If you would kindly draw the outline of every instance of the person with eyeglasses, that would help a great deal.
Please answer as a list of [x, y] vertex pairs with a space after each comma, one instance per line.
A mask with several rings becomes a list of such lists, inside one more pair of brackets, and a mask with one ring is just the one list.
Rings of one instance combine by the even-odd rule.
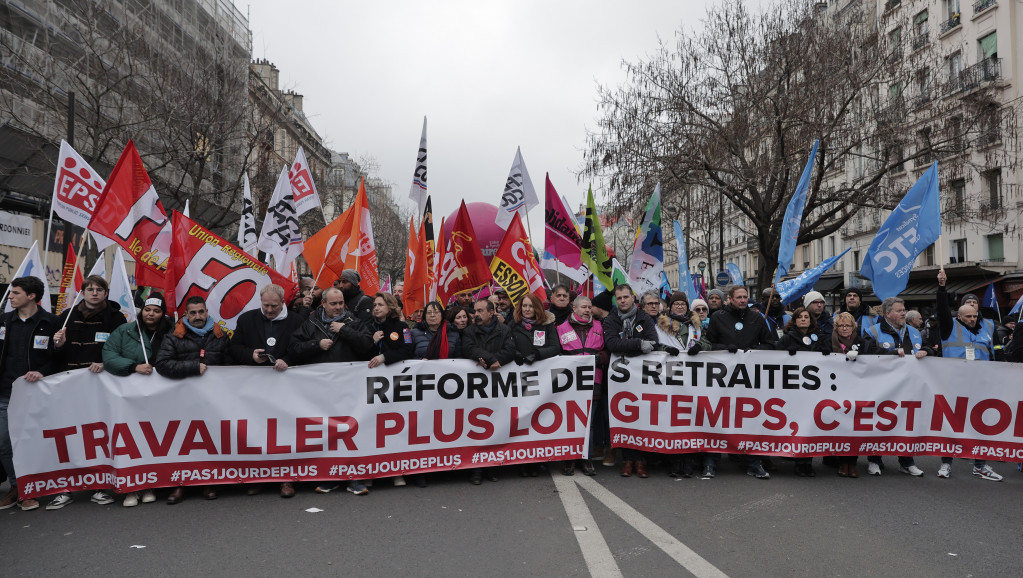
[[[53, 335], [54, 350], [58, 372], [84, 368], [96, 374], [103, 371], [103, 347], [115, 329], [126, 323], [126, 317], [121, 313], [119, 304], [108, 299], [109, 285], [102, 276], [92, 275], [84, 280], [80, 303], [63, 313], [59, 319], [63, 327]], [[60, 509], [73, 502], [72, 493], [58, 493], [46, 507], [47, 511]], [[111, 492], [100, 490], [93, 493], [91, 501], [101, 505], [111, 504], [116, 500]]]
[[[841, 312], [834, 317], [835, 328], [831, 338], [831, 347], [833, 353], [845, 355], [847, 360], [855, 362], [860, 354], [871, 354], [875, 353], [874, 343], [869, 337], [862, 334], [858, 331], [858, 325], [854, 316], [847, 312]], [[859, 456], [838, 456], [835, 460], [838, 466], [837, 475], [841, 477], [858, 478], [856, 466]], [[825, 461], [826, 466], [829, 461]]]
[[[953, 318], [950, 309], [948, 295], [945, 287], [947, 279], [944, 269], [938, 272], [938, 288], [936, 298], [936, 304], [943, 357], [963, 359], [970, 361], [993, 361], [995, 357], [992, 324], [981, 322], [977, 308], [972, 302], [966, 302], [959, 308], [957, 317]], [[975, 459], [972, 473], [974, 477], [991, 481], [1000, 481], [1004, 478], [992, 469], [985, 460]], [[940, 478], [949, 478], [953, 457], [943, 456], [937, 475]]]
[[809, 291], [803, 298], [803, 307], [809, 311], [824, 340], [830, 342], [834, 328], [832, 316], [826, 309], [826, 303], [822, 294], [816, 291]]

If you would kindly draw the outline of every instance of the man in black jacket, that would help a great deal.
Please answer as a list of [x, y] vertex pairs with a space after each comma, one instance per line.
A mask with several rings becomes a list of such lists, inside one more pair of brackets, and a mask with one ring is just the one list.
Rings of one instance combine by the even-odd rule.
[[[613, 290], [616, 307], [602, 321], [604, 343], [610, 355], [634, 356], [652, 352], [658, 343], [656, 324], [652, 317], [637, 306], [635, 293], [628, 284], [620, 284]], [[625, 461], [619, 475], [630, 478], [634, 471], [639, 478], [647, 478], [648, 474], [645, 465], [645, 453], [638, 450], [623, 449], [622, 455]]]
[[[463, 336], [463, 353], [465, 357], [476, 362], [483, 369], [495, 370], [513, 361], [517, 357], [510, 325], [498, 321], [494, 303], [482, 298], [474, 303], [474, 324], [465, 328]], [[484, 476], [490, 481], [498, 481], [494, 468], [476, 468], [471, 471], [469, 481], [474, 485], [480, 485]]]
[[16, 475], [13, 462], [13, 452], [8, 423], [8, 406], [14, 381], [22, 377], [28, 382], [36, 382], [55, 371], [52, 337], [59, 327], [58, 318], [38, 306], [45, 290], [43, 282], [35, 277], [20, 277], [12, 280], [8, 299], [14, 310], [0, 315], [0, 461], [10, 484], [10, 490], [0, 501], [0, 509], [6, 509], [18, 505], [25, 511], [38, 508], [39, 504], [35, 499], [19, 500]]
[[290, 359], [289, 345], [292, 335], [303, 323], [303, 318], [284, 307], [284, 289], [278, 285], [272, 284], [263, 287], [260, 292], [261, 308], [245, 312], [239, 318], [233, 335], [230, 340], [229, 351], [235, 364], [273, 366], [276, 371], [283, 371], [288, 368]]
[[510, 326], [499, 322], [494, 303], [485, 299], [481, 299], [474, 304], [474, 325], [469, 326], [465, 329], [463, 337], [463, 352], [466, 358], [475, 361], [481, 368], [495, 370], [513, 361], [516, 356], [516, 352]]
[[[192, 296], [187, 299], [185, 317], [178, 321], [172, 333], [165, 336], [154, 362], [154, 368], [162, 376], [175, 379], [203, 375], [210, 365], [228, 365], [228, 336], [214, 320], [208, 316], [205, 299], [199, 296]], [[167, 504], [176, 504], [184, 498], [184, 486], [178, 486], [167, 498]], [[217, 498], [216, 490], [212, 486], [203, 488], [203, 497], [209, 501]]]
[[364, 323], [368, 323], [372, 322], [373, 298], [365, 294], [360, 287], [361, 277], [358, 272], [352, 269], [344, 269], [337, 282], [337, 287], [342, 291], [347, 309], [359, 320]]
[[[88, 368], [93, 374], [103, 371], [102, 350], [111, 333], [118, 327], [127, 321], [116, 302], [108, 300], [109, 288], [107, 281], [101, 276], [93, 275], [83, 280], [82, 299], [75, 307], [63, 313], [60, 317], [62, 328], [55, 333], [53, 338], [58, 372], [82, 368]], [[93, 499], [99, 503], [110, 503], [114, 500], [110, 497], [109, 501]]]
[[307, 364], [333, 362], [350, 362], [367, 360], [372, 356], [373, 346], [372, 336], [367, 326], [354, 317], [346, 307], [344, 296], [341, 290], [336, 288], [329, 288], [323, 292], [321, 306], [310, 313], [307, 319], [291, 337], [289, 349], [291, 360], [298, 364]]

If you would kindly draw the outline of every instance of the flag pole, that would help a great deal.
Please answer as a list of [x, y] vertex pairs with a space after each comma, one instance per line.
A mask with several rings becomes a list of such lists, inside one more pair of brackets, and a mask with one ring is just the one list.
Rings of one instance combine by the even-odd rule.
[[[74, 302], [67, 308], [68, 313], [62, 326], [61, 329], [65, 329], [70, 317], [70, 312], [78, 303], [84, 292], [84, 284], [82, 290], [77, 294]], [[79, 249], [76, 254], [75, 267], [77, 268], [80, 258], [81, 251], [84, 249], [84, 244], [88, 237], [88, 231], [85, 231], [79, 245]], [[105, 258], [101, 253], [100, 258]], [[72, 275], [72, 284], [74, 278]]]
[[942, 236], [940, 233], [937, 242], [939, 257], [939, 262], [940, 270], [944, 272], [944, 254], [943, 247]]
[[150, 364], [148, 356], [145, 349], [145, 344], [144, 339], [142, 335], [142, 331], [138, 319], [138, 314], [135, 320], [137, 328], [138, 328], [139, 332], [140, 339], [140, 343], [142, 347], [142, 351], [144, 356], [145, 364], [149, 365]]

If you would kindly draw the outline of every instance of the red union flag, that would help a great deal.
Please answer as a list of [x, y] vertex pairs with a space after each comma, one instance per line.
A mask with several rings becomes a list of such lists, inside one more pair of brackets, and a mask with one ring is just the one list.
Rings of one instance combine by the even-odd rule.
[[185, 301], [192, 296], [200, 296], [206, 299], [209, 315], [226, 330], [233, 331], [239, 315], [248, 310], [260, 307], [259, 289], [273, 282], [285, 288], [285, 303], [289, 302], [297, 291], [297, 285], [232, 244], [176, 211], [173, 221], [173, 237], [171, 245], [171, 264], [168, 270], [166, 288], [167, 300], [183, 314]]
[[546, 300], [542, 274], [536, 259], [527, 233], [522, 225], [520, 215], [516, 212], [490, 265], [490, 269], [496, 282], [507, 291], [512, 303], [516, 304], [528, 293], [534, 293], [542, 300]]
[[88, 227], [90, 221], [103, 192], [106, 183], [96, 172], [67, 142], [62, 140], [61, 144], [53, 193], [53, 210], [61, 219], [82, 227]]
[[294, 200], [298, 215], [302, 215], [309, 210], [322, 206], [302, 147], [298, 151], [294, 162], [288, 174]]
[[59, 315], [71, 306], [75, 301], [84, 281], [81, 269], [78, 262], [78, 257], [75, 252], [74, 247], [69, 243], [67, 247], [67, 254], [65, 263], [63, 267], [55, 314]]
[[463, 200], [454, 222], [438, 272], [438, 297], [443, 304], [456, 294], [464, 291], [477, 289], [490, 282], [492, 277], [481, 249]]
[[111, 239], [124, 248], [136, 261], [136, 281], [139, 286], [164, 287], [163, 278], [167, 268], [168, 253], [166, 247], [156, 247], [154, 242], [167, 220], [167, 216], [133, 142], [129, 141], [111, 174], [87, 228]]

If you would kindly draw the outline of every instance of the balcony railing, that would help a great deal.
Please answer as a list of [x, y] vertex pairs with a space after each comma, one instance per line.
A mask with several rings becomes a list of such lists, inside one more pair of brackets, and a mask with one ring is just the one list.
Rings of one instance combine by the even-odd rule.
[[952, 30], [957, 27], [961, 25], [961, 16], [959, 13], [955, 13], [947, 20], [941, 24], [940, 30], [940, 34], [944, 34]]
[[973, 12], [975, 16], [997, 5], [997, 0], [979, 0], [973, 4]]
[[912, 49], [915, 51], [920, 49], [927, 45], [929, 40], [929, 35], [928, 31], [924, 30], [915, 36], [912, 43]]
[[994, 81], [1001, 78], [1001, 58], [988, 58], [955, 74], [951, 75], [947, 87], [946, 94], [952, 94], [957, 92], [969, 90], [977, 87], [984, 83]]
[[977, 139], [977, 147], [983, 147], [992, 145], [1002, 141], [1000, 127], [996, 126], [993, 126], [980, 134]]

